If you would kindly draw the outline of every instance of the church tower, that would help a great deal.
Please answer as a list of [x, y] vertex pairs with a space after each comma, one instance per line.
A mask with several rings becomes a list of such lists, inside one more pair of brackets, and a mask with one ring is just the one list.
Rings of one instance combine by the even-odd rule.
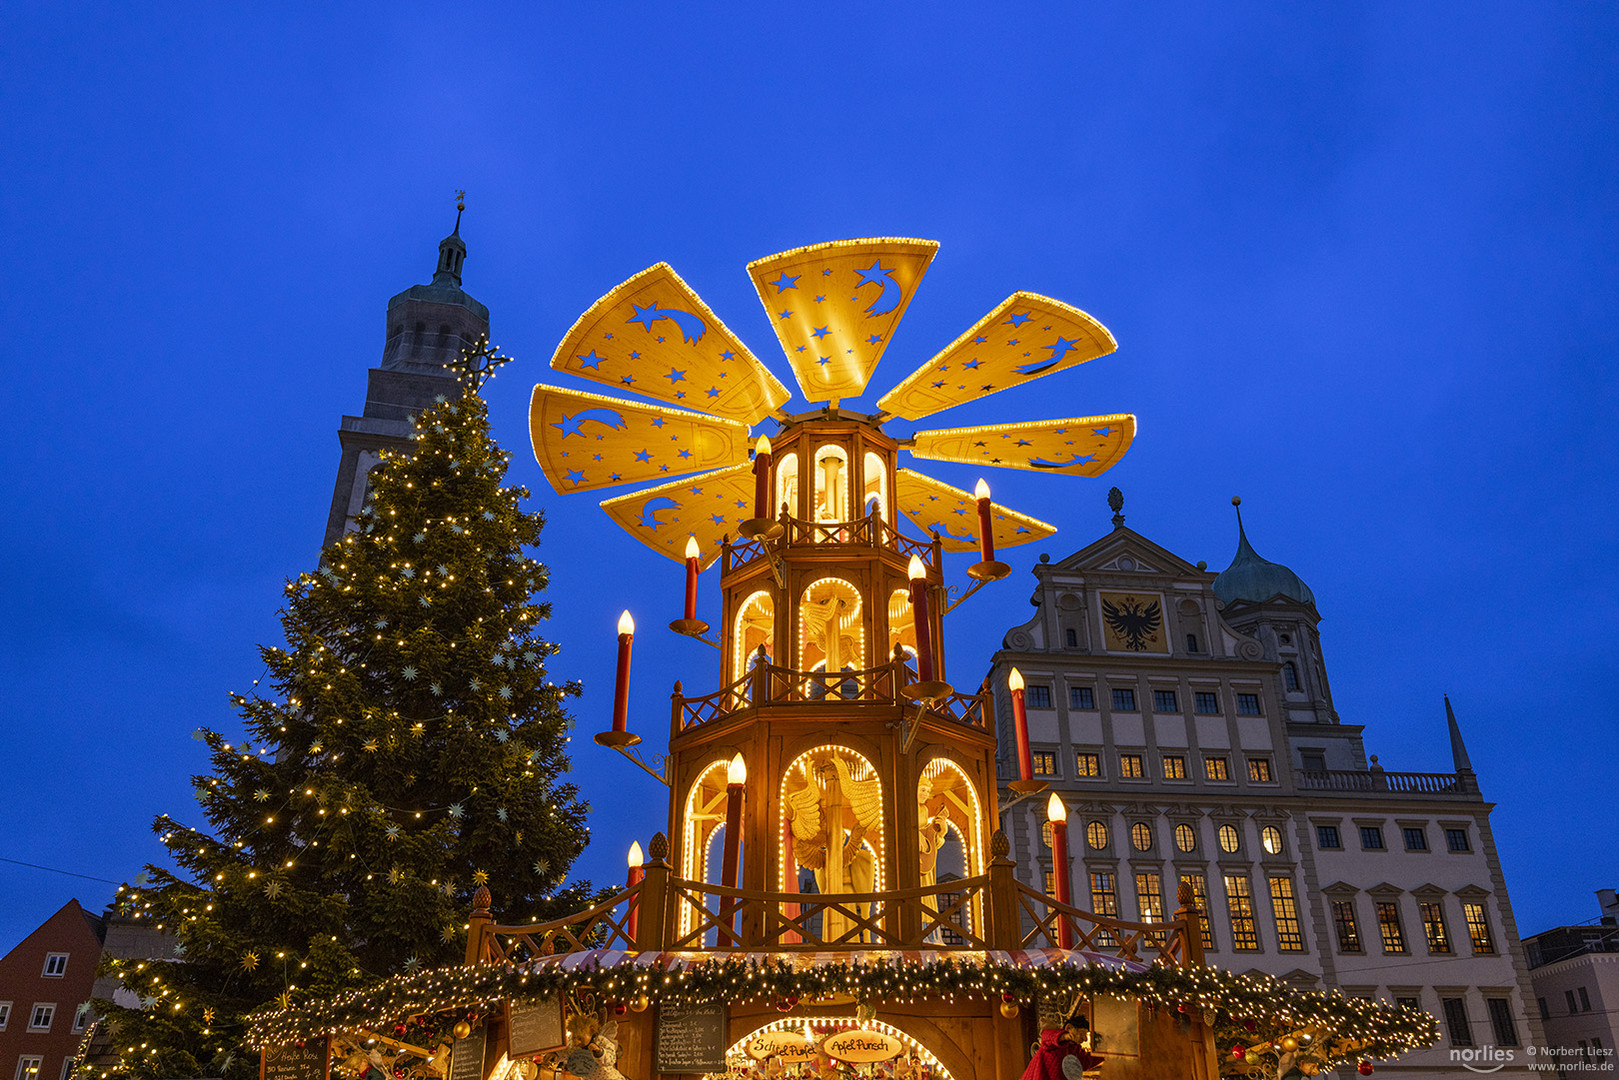
[[360, 416], [343, 416], [339, 431], [342, 453], [323, 543], [329, 546], [348, 530], [365, 500], [369, 472], [384, 450], [409, 451], [413, 416], [441, 396], [459, 394], [456, 378], [442, 366], [489, 333], [488, 309], [461, 289], [461, 269], [468, 250], [458, 231], [464, 202], [459, 202], [454, 231], [440, 242], [437, 266], [430, 284], [413, 286], [391, 298], [387, 307], [385, 348], [380, 366], [370, 369], [365, 403]]

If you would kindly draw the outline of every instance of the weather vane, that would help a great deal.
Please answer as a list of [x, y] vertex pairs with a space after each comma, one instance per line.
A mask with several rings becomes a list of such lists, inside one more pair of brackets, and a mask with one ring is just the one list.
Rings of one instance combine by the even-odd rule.
[[497, 347], [491, 345], [486, 337], [480, 336], [476, 343], [464, 350], [459, 357], [442, 365], [454, 373], [458, 381], [470, 385], [475, 392], [481, 391], [482, 386], [493, 377], [497, 369], [514, 359], [500, 354]]

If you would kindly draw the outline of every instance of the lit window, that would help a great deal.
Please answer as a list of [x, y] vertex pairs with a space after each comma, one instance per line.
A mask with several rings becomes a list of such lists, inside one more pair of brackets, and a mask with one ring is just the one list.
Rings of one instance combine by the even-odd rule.
[[1146, 923], [1161, 922], [1165, 918], [1160, 875], [1155, 872], [1138, 872], [1135, 876], [1139, 921]]
[[49, 1031], [54, 1018], [55, 1003], [36, 1003], [32, 1010], [28, 1031]]
[[1270, 759], [1264, 758], [1248, 758], [1248, 765], [1249, 781], [1255, 783], [1273, 783], [1273, 776]]
[[1048, 709], [1052, 707], [1051, 687], [1043, 685], [1028, 685], [1027, 690], [1028, 697], [1027, 702], [1028, 707], [1033, 708]]
[[1343, 953], [1351, 953], [1358, 954], [1364, 951], [1362, 946], [1352, 900], [1337, 900], [1332, 902], [1332, 909], [1339, 951]]
[[1205, 760], [1205, 771], [1206, 779], [1213, 781], [1230, 781], [1229, 766], [1226, 758], [1219, 756], [1207, 756]]
[[1092, 710], [1096, 708], [1093, 688], [1088, 686], [1070, 687], [1070, 708], [1086, 710]]
[[14, 1080], [37, 1080], [42, 1066], [43, 1060], [42, 1056], [36, 1055], [24, 1055], [19, 1058]]
[[1274, 855], [1280, 854], [1283, 849], [1283, 836], [1278, 827], [1271, 825], [1267, 825], [1261, 831], [1262, 848], [1269, 854]]
[[1153, 707], [1155, 712], [1170, 713], [1178, 711], [1177, 693], [1173, 690], [1154, 690], [1153, 695]]
[[1120, 757], [1120, 777], [1130, 779], [1138, 779], [1144, 777], [1143, 764], [1143, 755], [1134, 753], [1122, 753]]
[[1304, 948], [1293, 884], [1289, 876], [1270, 877], [1269, 884], [1279, 950], [1283, 952], [1303, 952]]
[[1078, 645], [1077, 633], [1076, 629], [1070, 627], [1065, 629], [1065, 643], [1068, 648], [1076, 648]]
[[1153, 834], [1150, 825], [1144, 822], [1136, 822], [1131, 827], [1130, 831], [1132, 846], [1137, 851], [1143, 852], [1150, 851], [1153, 845]]
[[1453, 1046], [1464, 1047], [1473, 1046], [1464, 998], [1443, 998], [1442, 1008], [1450, 1041]]
[[1086, 838], [1088, 846], [1093, 849], [1100, 850], [1106, 848], [1109, 842], [1109, 831], [1107, 825], [1099, 820], [1091, 820], [1086, 827]]
[[64, 976], [69, 953], [49, 953], [46, 957], [42, 977], [60, 977]]
[[1176, 755], [1164, 755], [1163, 760], [1163, 775], [1165, 779], [1172, 779], [1176, 780], [1185, 779], [1186, 775], [1186, 764], [1184, 756]]
[[1220, 713], [1218, 694], [1214, 692], [1194, 692], [1194, 708], [1196, 713], [1205, 715], [1216, 714]]
[[1466, 828], [1447, 828], [1445, 832], [1448, 850], [1455, 853], [1470, 852], [1470, 845]]
[[1255, 951], [1259, 948], [1250, 882], [1245, 875], [1229, 874], [1224, 876], [1224, 880], [1234, 948], [1238, 950]]
[[1420, 999], [1415, 997], [1395, 997], [1395, 1006], [1417, 1010], [1421, 1009]]
[[1176, 825], [1174, 832], [1177, 849], [1184, 853], [1192, 853], [1196, 848], [1196, 831], [1190, 824], [1183, 823]]
[[1317, 830], [1318, 846], [1324, 849], [1341, 849], [1342, 845], [1341, 838], [1338, 827], [1331, 825], [1318, 825]]
[[1217, 832], [1218, 842], [1223, 852], [1230, 853], [1236, 853], [1240, 848], [1240, 835], [1237, 829], [1228, 823], [1220, 826]]
[[1239, 715], [1254, 716], [1261, 715], [1259, 695], [1250, 693], [1238, 693], [1236, 697], [1237, 701], [1237, 711]]
[[1397, 903], [1392, 901], [1377, 901], [1375, 906], [1384, 954], [1402, 954], [1407, 952]]
[[[1090, 874], [1091, 888], [1091, 909], [1093, 913], [1117, 919], [1119, 913], [1115, 880], [1115, 875], [1110, 872], [1094, 872]], [[1110, 932], [1104, 930], [1097, 934], [1096, 940], [1099, 945], [1110, 947], [1118, 944]]]
[[1422, 919], [1427, 946], [1430, 954], [1446, 955], [1452, 952], [1441, 906], [1437, 901], [1421, 901], [1419, 905], [1419, 911]]
[[[1519, 1045], [1517, 1030], [1512, 1015], [1510, 1000], [1500, 998], [1489, 998], [1486, 1002], [1495, 1041], [1498, 1046], [1511, 1047]], [[1593, 1040], [1594, 1044], [1600, 1049], [1600, 1044]]]
[[1359, 830], [1361, 845], [1364, 850], [1384, 850], [1384, 842], [1381, 828], [1377, 826], [1361, 826]]
[[1132, 712], [1137, 711], [1136, 695], [1134, 689], [1126, 688], [1112, 689], [1112, 707], [1113, 711]]
[[1041, 829], [1042, 841], [1045, 847], [1052, 848], [1054, 843], [1053, 834], [1053, 824], [1048, 820], [1042, 823]]
[[1100, 778], [1099, 754], [1092, 752], [1081, 751], [1076, 753], [1076, 776], [1083, 778]]
[[1056, 897], [1056, 891], [1055, 884], [1056, 880], [1053, 872], [1048, 870], [1044, 872], [1044, 891], [1047, 896], [1052, 897]]
[[1421, 827], [1403, 827], [1402, 833], [1405, 849], [1409, 851], [1428, 851], [1425, 832]]
[[1192, 891], [1194, 903], [1202, 913], [1199, 918], [1201, 929], [1203, 948], [1212, 950], [1215, 946], [1209, 914], [1206, 879], [1201, 872], [1181, 872], [1180, 883], [1188, 885]]
[[1474, 953], [1479, 954], [1495, 954], [1495, 949], [1491, 932], [1484, 905], [1480, 902], [1463, 902], [1464, 917]]
[[1031, 758], [1032, 767], [1035, 774], [1041, 776], [1057, 776], [1056, 753], [1049, 751], [1031, 751]]

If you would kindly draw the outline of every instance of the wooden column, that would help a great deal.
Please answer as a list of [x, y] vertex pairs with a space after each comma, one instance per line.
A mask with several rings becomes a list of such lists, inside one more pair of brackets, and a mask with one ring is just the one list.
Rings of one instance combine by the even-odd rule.
[[485, 936], [494, 921], [489, 909], [493, 898], [486, 886], [479, 886], [473, 897], [473, 910], [469, 919], [467, 942], [464, 962], [464, 966], [473, 966], [483, 962]]
[[640, 897], [635, 947], [638, 952], [660, 953], [667, 948], [673, 916], [671, 891], [669, 885], [671, 870], [668, 860], [669, 844], [666, 835], [659, 831], [651, 840], [648, 847], [648, 860], [645, 864]]
[[1014, 950], [1021, 947], [1022, 927], [1016, 880], [1014, 874], [1015, 865], [1009, 857], [1010, 843], [1004, 832], [997, 828], [991, 840], [986, 928], [987, 934], [986, 940], [993, 950]]

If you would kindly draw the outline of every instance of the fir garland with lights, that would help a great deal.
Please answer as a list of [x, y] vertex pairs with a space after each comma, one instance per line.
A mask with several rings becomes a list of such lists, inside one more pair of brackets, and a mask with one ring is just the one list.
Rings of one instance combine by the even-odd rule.
[[262, 647], [267, 687], [231, 696], [244, 734], [198, 731], [211, 754], [211, 773], [192, 778], [209, 829], [161, 815], [154, 826], [177, 868], [148, 867], [137, 883], [120, 887], [114, 910], [175, 935], [170, 960], [109, 960], [108, 969], [141, 1003], [133, 1008], [96, 1000], [103, 1021], [90, 1075], [249, 1077], [258, 1065], [243, 1045], [244, 1013], [273, 1002], [285, 1007], [347, 991], [397, 974], [461, 961], [472, 893], [486, 882], [501, 899], [501, 923], [543, 922], [579, 910], [595, 898], [587, 883], [563, 884], [587, 839], [586, 808], [564, 776], [570, 718], [562, 706], [580, 687], [547, 680], [545, 665], [558, 648], [539, 635], [550, 606], [534, 599], [546, 586], [548, 571], [525, 552], [539, 543], [544, 518], [521, 507], [528, 490], [502, 485], [511, 456], [492, 442], [479, 386], [504, 359], [482, 342], [459, 364], [462, 392], [418, 414], [410, 454], [386, 454], [370, 474], [370, 494], [352, 530], [322, 552], [318, 568], [286, 584], [285, 647]]

